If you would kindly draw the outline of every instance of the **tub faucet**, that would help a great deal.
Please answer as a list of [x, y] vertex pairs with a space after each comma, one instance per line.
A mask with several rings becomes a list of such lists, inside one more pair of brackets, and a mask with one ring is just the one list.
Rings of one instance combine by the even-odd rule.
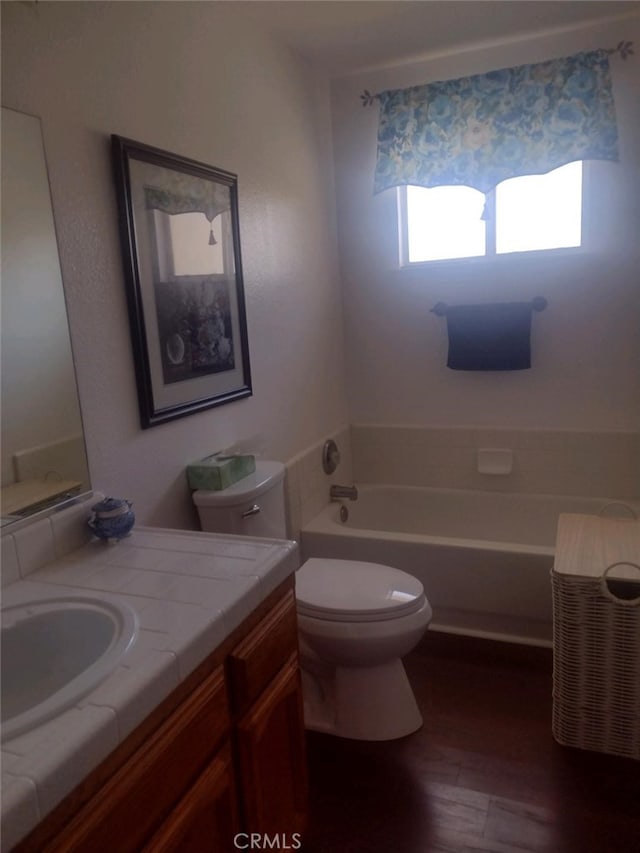
[[331, 500], [338, 500], [346, 498], [353, 501], [357, 500], [358, 496], [358, 491], [356, 486], [331, 485], [330, 490], [330, 496]]

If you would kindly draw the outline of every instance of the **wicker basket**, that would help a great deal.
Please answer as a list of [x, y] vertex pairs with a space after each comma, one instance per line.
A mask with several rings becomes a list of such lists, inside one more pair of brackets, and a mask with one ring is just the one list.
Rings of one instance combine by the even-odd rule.
[[[596, 574], [592, 565], [584, 575], [576, 574], [575, 567], [563, 572], [557, 562], [552, 572], [554, 635], [553, 709], [552, 727], [555, 740], [564, 745], [640, 759], [640, 565], [634, 561], [621, 560], [610, 564]], [[602, 557], [602, 549], [594, 548]]]

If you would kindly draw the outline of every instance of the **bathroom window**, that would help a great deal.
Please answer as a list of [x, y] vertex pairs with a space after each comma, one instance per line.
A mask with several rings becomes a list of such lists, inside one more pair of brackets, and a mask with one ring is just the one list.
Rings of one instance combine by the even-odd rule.
[[441, 260], [501, 255], [517, 252], [541, 251], [561, 248], [580, 247], [582, 243], [582, 205], [583, 163], [577, 160], [545, 174], [515, 177], [498, 184], [495, 190], [487, 194], [466, 186], [445, 186], [428, 189], [415, 186], [401, 187], [399, 192], [402, 263], [409, 264]]

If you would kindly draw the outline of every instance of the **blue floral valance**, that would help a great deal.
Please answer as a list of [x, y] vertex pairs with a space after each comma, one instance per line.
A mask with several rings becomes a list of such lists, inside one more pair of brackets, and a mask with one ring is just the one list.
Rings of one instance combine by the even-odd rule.
[[617, 130], [607, 50], [595, 50], [556, 60], [497, 70], [487, 73], [398, 90], [383, 91], [376, 96], [380, 102], [377, 163], [374, 189], [376, 193], [391, 187], [411, 184], [427, 187], [446, 185], [468, 185], [486, 193], [503, 180], [519, 175], [544, 173], [572, 161], [590, 159], [618, 160]]

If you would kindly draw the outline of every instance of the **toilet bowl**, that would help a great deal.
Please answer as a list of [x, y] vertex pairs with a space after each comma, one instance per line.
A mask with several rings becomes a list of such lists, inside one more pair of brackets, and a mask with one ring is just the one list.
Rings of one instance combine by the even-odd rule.
[[[420, 641], [433, 615], [421, 583], [409, 574], [385, 565], [359, 561], [309, 558], [296, 573], [296, 592], [304, 702], [305, 724], [307, 728], [347, 738], [366, 740], [387, 740], [402, 737], [418, 729], [423, 722], [401, 659]], [[259, 460], [254, 473], [222, 491], [195, 491], [193, 497], [203, 531], [251, 536], [286, 538], [284, 483], [284, 467], [281, 463]]]
[[415, 647], [427, 629], [432, 613], [421, 583], [410, 575], [387, 566], [367, 562], [311, 558], [296, 573], [296, 593], [306, 725], [310, 729], [354, 739], [373, 740], [389, 740], [410, 734], [422, 726], [422, 718], [404, 669], [401, 658]]

